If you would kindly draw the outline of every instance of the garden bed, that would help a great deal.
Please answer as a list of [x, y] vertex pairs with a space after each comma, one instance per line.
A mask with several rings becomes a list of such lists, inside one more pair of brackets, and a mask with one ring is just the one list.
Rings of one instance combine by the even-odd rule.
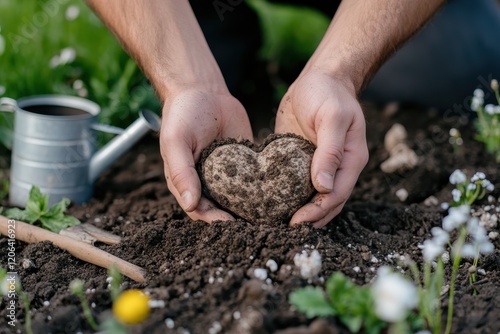
[[[430, 236], [431, 227], [440, 225], [445, 212], [439, 203], [451, 201], [449, 175], [457, 168], [466, 171], [469, 176], [478, 171], [483, 171], [496, 187], [500, 188], [500, 177], [494, 157], [486, 153], [482, 145], [473, 139], [473, 127], [467, 119], [445, 116], [436, 111], [405, 107], [394, 113], [367, 104], [366, 109], [370, 160], [343, 212], [323, 229], [315, 229], [308, 225], [292, 228], [282, 225], [253, 225], [244, 221], [212, 223], [194, 222], [185, 216], [166, 186], [157, 138], [153, 136], [146, 137], [100, 178], [96, 185], [94, 198], [86, 205], [71, 207], [69, 212], [84, 222], [89, 222], [122, 237], [122, 243], [113, 246], [97, 245], [102, 249], [144, 268], [148, 274], [148, 284], [141, 284], [125, 279], [124, 287], [145, 289], [154, 299], [165, 301], [165, 307], [153, 309], [149, 318], [141, 324], [129, 327], [135, 333], [349, 333], [335, 318], [314, 321], [297, 312], [288, 302], [289, 293], [309, 283], [299, 275], [293, 260], [294, 255], [304, 250], [318, 249], [323, 259], [320, 279], [312, 280], [312, 284], [319, 285], [335, 271], [341, 271], [360, 285], [368, 283], [376, 276], [376, 268], [386, 264], [396, 267], [399, 256], [406, 254], [419, 263], [422, 257], [418, 245]], [[106, 270], [81, 261], [47, 242], [28, 245], [19, 241], [16, 248], [18, 266], [23, 288], [31, 299], [32, 326], [35, 333], [93, 333], [85, 318], [78, 298], [70, 293], [68, 286], [73, 279], [80, 278], [85, 282], [86, 296], [99, 323], [110, 313], [111, 301]], [[467, 273], [470, 263], [463, 261], [457, 281], [453, 333], [497, 333], [500, 329], [500, 241], [495, 239], [495, 253], [481, 259], [479, 266], [486, 272], [478, 277], [477, 294], [473, 296]], [[409, 133], [409, 143], [421, 159], [418, 167], [404, 173], [384, 174], [379, 165], [389, 156], [383, 146], [384, 133], [396, 122], [404, 125]], [[455, 153], [448, 141], [451, 126], [461, 131], [464, 142], [459, 153]], [[270, 279], [267, 283], [253, 277], [254, 268], [266, 268]], [[6, 259], [7, 239], [0, 238], [0, 256]], [[269, 258], [277, 262], [278, 270], [272, 273], [265, 265]], [[403, 202], [395, 195], [400, 188], [407, 190], [408, 198]], [[3, 319], [0, 323], [0, 333], [12, 333], [11, 329]], [[0, 317], [6, 320], [5, 297], [2, 301]], [[24, 311], [19, 307], [16, 317], [22, 322]], [[23, 270], [22, 261], [30, 260], [32, 265]], [[496, 201], [500, 194], [496, 189], [492, 194]], [[448, 302], [445, 296], [443, 302], [445, 315]], [[485, 198], [476, 207], [489, 201]]]

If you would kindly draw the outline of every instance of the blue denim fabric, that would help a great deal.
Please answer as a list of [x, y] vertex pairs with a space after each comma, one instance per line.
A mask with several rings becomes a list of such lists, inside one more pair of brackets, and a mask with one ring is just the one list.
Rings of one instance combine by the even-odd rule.
[[446, 109], [459, 105], [468, 106], [468, 101], [474, 89], [480, 87], [487, 91], [492, 78], [500, 79], [500, 3], [496, 0], [455, 0], [448, 3], [437, 13], [426, 26], [413, 37], [381, 67], [362, 94], [363, 99], [378, 102], [400, 101]]

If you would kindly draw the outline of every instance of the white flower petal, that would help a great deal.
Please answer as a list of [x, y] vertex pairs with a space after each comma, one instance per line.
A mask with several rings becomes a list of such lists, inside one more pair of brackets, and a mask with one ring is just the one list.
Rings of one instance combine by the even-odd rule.
[[467, 178], [466, 177], [466, 176], [461, 170], [457, 169], [451, 174], [449, 178], [449, 182], [452, 184], [460, 184], [465, 182]]
[[377, 278], [372, 287], [372, 293], [374, 298], [377, 315], [383, 320], [390, 322], [395, 322], [403, 320], [406, 316], [408, 311], [418, 305], [418, 292], [416, 288], [412, 283], [395, 273], [387, 273], [387, 268], [383, 269], [379, 269]]

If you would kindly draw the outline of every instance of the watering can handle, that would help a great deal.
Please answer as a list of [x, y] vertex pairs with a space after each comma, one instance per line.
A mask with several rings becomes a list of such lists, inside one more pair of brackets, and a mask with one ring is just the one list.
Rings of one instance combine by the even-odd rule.
[[2, 97], [4, 98], [0, 98], [0, 111], [11, 112], [15, 112], [18, 107], [17, 104], [16, 100], [6, 97]]

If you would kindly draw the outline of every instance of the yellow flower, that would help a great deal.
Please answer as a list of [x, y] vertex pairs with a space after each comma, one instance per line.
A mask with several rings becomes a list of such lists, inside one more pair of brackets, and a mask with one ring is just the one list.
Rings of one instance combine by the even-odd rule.
[[126, 324], [137, 324], [142, 322], [148, 317], [150, 312], [149, 301], [149, 297], [140, 290], [135, 289], [131, 289], [124, 292], [117, 298], [113, 305], [113, 312], [116, 318], [122, 322]]

